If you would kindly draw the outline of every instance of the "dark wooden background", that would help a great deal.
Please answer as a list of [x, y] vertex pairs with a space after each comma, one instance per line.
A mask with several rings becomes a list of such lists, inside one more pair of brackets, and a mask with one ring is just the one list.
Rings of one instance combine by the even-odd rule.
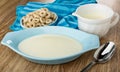
[[[95, 51], [95, 50], [88, 52], [84, 54], [77, 59], [71, 62], [65, 64], [55, 65], [45, 65], [33, 63], [29, 61], [28, 61], [22, 57], [11, 50], [7, 47], [0, 44], [0, 72], [80, 72], [81, 69], [85, 66], [93, 59], [93, 55]], [[108, 34], [100, 39], [101, 40], [101, 44], [102, 44], [108, 41], [112, 41], [116, 43], [117, 49], [115, 54], [110, 61], [104, 64], [98, 64], [91, 68], [88, 72], [120, 72], [120, 21], [115, 27], [111, 28]], [[9, 28], [9, 27], [13, 22], [15, 19], [15, 11], [16, 7], [20, 0], [0, 0], [0, 42], [1, 40], [6, 33], [10, 31]], [[116, 9], [120, 11], [120, 7], [116, 7]], [[24, 3], [23, 4], [27, 2], [27, 0], [23, 0], [25, 1], [20, 3]], [[120, 5], [120, 0], [119, 3]]]

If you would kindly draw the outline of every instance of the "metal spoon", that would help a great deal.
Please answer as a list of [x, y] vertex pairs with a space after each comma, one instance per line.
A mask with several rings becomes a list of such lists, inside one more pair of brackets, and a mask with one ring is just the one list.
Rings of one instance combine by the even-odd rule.
[[97, 49], [94, 55], [95, 60], [94, 60], [88, 64], [85, 68], [80, 71], [81, 72], [87, 72], [88, 70], [89, 69], [94, 65], [98, 63], [104, 63], [111, 59], [111, 58], [113, 55], [115, 51], [115, 43], [111, 42], [106, 42], [108, 43], [101, 45], [103, 46], [99, 46], [101, 47]]

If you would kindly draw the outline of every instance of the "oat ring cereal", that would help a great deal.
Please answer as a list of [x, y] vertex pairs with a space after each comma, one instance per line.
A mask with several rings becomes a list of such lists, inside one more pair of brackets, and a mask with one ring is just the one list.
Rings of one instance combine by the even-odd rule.
[[35, 26], [35, 24], [31, 23], [26, 23], [25, 27], [30, 28], [36, 27]]
[[41, 23], [45, 23], [46, 19], [45, 18], [41, 18], [39, 19]]
[[33, 17], [30, 17], [26, 19], [28, 20], [27, 23], [29, 23], [33, 22]]
[[57, 16], [56, 14], [50, 11], [46, 8], [43, 8], [39, 9], [33, 12], [28, 13], [27, 15], [22, 18], [22, 26], [26, 28], [39, 27], [51, 24], [52, 23], [56, 20]]
[[36, 14], [33, 14], [34, 19], [35, 18], [39, 18], [40, 17]]
[[47, 19], [51, 17], [52, 14], [50, 12], [46, 12], [46, 14], [45, 18], [47, 18]]
[[39, 14], [41, 17], [45, 17], [46, 15], [46, 11], [40, 11]]
[[46, 8], [42, 8], [40, 9], [47, 12], [50, 11]]
[[36, 23], [40, 22], [39, 21], [39, 18], [33, 18], [33, 22]]
[[25, 23], [29, 20], [25, 17], [22, 18], [22, 23]]
[[52, 20], [50, 19], [46, 19], [46, 23], [48, 24], [52, 22]]

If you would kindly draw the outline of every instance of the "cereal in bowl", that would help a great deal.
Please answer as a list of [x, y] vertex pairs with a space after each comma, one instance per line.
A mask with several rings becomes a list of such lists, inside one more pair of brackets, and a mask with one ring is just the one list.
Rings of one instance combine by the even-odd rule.
[[43, 8], [39, 9], [33, 12], [28, 13], [27, 15], [22, 18], [22, 27], [28, 28], [39, 27], [51, 24], [52, 23], [57, 19], [57, 15], [54, 13], [50, 11], [46, 8]]

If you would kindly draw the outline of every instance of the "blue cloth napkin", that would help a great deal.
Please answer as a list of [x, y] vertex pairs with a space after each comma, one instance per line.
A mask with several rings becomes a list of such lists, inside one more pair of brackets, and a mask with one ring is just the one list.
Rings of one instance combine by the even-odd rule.
[[27, 13], [32, 12], [43, 7], [45, 7], [49, 9], [49, 10], [54, 12], [58, 15], [58, 19], [57, 20], [53, 25], [58, 26], [63, 26], [77, 29], [78, 25], [77, 27], [78, 23], [77, 22], [77, 17], [73, 16], [72, 13], [75, 12], [76, 8], [80, 6], [80, 5], [92, 3], [96, 3], [96, 0], [56, 0], [55, 2], [51, 3], [45, 4], [38, 2], [28, 2], [26, 5], [22, 6], [23, 5], [17, 6], [16, 11], [16, 19], [12, 25], [10, 27], [11, 30], [16, 31], [21, 30], [23, 29], [20, 24], [20, 22], [21, 18], [27, 14]]

